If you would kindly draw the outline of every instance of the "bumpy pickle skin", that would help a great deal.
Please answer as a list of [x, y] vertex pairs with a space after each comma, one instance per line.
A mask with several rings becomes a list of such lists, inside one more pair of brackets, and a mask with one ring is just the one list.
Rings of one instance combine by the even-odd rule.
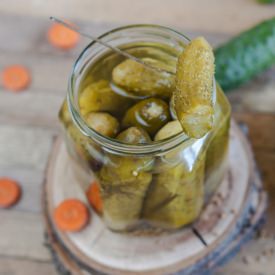
[[[103, 210], [103, 216], [108, 227], [115, 231], [127, 230], [131, 230], [139, 221], [145, 195], [148, 189], [152, 179], [151, 171], [152, 169], [154, 160], [150, 157], [133, 157], [109, 155], [108, 159], [99, 173], [98, 177], [101, 188], [101, 193], [104, 207]], [[142, 129], [131, 127], [123, 132], [117, 137], [120, 141], [128, 143], [131, 141], [135, 144], [141, 144], [151, 142], [149, 135], [145, 133]], [[132, 137], [133, 133], [136, 137]]]
[[104, 112], [109, 112], [113, 114], [118, 114], [122, 113], [129, 107], [132, 102], [131, 100], [122, 96], [117, 94], [111, 89], [107, 80], [99, 80], [101, 81], [94, 82], [84, 88], [79, 97], [79, 105], [81, 114], [84, 116], [91, 112], [103, 111]]
[[119, 123], [117, 119], [109, 114], [105, 112], [92, 112], [85, 116], [86, 123], [93, 129], [99, 133], [104, 136], [111, 137], [115, 137], [117, 134], [119, 130]]
[[146, 131], [152, 136], [166, 123], [170, 120], [170, 115], [169, 108], [168, 104], [164, 101], [158, 98], [150, 98], [141, 101], [137, 103], [129, 109], [127, 111], [124, 116], [122, 120], [122, 127], [125, 128], [129, 127], [134, 126], [140, 127]]
[[[169, 73], [156, 71], [146, 67], [145, 66], [134, 61], [129, 59], [127, 59], [115, 67], [112, 72], [112, 78], [115, 84], [125, 89], [134, 94], [142, 96], [158, 96], [166, 98], [169, 98], [174, 88], [175, 79], [174, 75]], [[147, 58], [144, 61], [153, 65], [154, 66], [164, 68], [164, 64], [159, 61]]]
[[213, 87], [214, 65], [214, 55], [211, 47], [205, 39], [200, 36], [189, 43], [180, 55], [178, 59], [176, 75], [176, 87], [173, 98], [174, 98], [174, 105], [177, 116], [183, 128], [187, 135], [193, 138], [200, 138], [212, 129], [213, 125], [214, 106], [213, 105]]

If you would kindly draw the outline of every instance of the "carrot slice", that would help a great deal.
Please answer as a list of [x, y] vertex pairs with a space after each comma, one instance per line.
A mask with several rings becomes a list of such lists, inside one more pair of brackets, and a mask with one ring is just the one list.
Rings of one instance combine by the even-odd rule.
[[99, 185], [95, 180], [90, 186], [87, 191], [87, 196], [88, 200], [90, 203], [98, 213], [102, 213], [103, 207], [103, 203], [101, 198]]
[[54, 219], [55, 223], [59, 229], [63, 231], [74, 232], [80, 231], [82, 229], [86, 226], [89, 220], [89, 213], [88, 209], [84, 203], [77, 199], [67, 199], [62, 202], [54, 211]]
[[60, 24], [56, 23], [54, 23], [50, 28], [48, 32], [48, 39], [50, 43], [54, 46], [58, 48], [64, 49], [66, 50], [75, 47], [79, 40], [79, 34], [71, 30]]
[[26, 67], [19, 65], [13, 65], [5, 68], [2, 73], [2, 82], [4, 87], [9, 90], [14, 91], [20, 91], [27, 88], [29, 85], [31, 81], [30, 73]]
[[0, 178], [0, 207], [7, 208], [13, 205], [19, 200], [21, 193], [21, 189], [18, 183], [15, 181], [11, 179], [7, 178]]

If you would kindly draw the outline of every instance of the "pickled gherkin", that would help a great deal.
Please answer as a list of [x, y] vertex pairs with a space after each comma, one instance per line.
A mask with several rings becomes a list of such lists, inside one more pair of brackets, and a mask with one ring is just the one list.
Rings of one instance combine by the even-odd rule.
[[212, 129], [213, 125], [214, 112], [213, 95], [214, 60], [213, 52], [207, 41], [203, 38], [199, 37], [190, 42], [179, 57], [177, 66], [176, 79], [176, 89], [173, 95], [173, 102], [177, 116], [181, 124], [187, 135], [193, 138], [201, 138]]
[[191, 169], [183, 162], [178, 164], [177, 166], [160, 163], [159, 165], [166, 165], [162, 172], [160, 171], [153, 179], [152, 184], [146, 197], [143, 213], [143, 218], [148, 221], [153, 225], [160, 226], [169, 229], [177, 229], [194, 221], [198, 216], [202, 208], [204, 201], [204, 170], [205, 158], [203, 153]]
[[150, 143], [151, 140], [150, 137], [146, 131], [141, 128], [135, 127], [131, 127], [129, 128], [118, 135], [117, 138], [119, 140], [129, 144], [143, 144]]
[[[143, 214], [143, 218], [149, 221], [154, 225], [158, 225], [165, 228], [172, 229], [176, 229], [192, 222], [198, 217], [204, 202], [204, 182], [205, 160], [205, 150], [202, 142], [198, 141], [191, 141], [187, 148], [182, 147], [181, 150], [172, 150], [168, 152], [158, 160], [155, 166], [156, 172], [153, 178], [151, 186], [147, 194], [144, 206]], [[157, 134], [155, 138], [156, 140], [166, 139], [181, 132], [179, 121], [173, 121], [165, 125]]]
[[[153, 166], [154, 159], [150, 157], [133, 157], [109, 155], [108, 159], [98, 175], [102, 192], [101, 193], [104, 205], [103, 214], [104, 220], [111, 229], [116, 230], [129, 230], [137, 224], [140, 218], [144, 199], [152, 179], [151, 171]], [[121, 133], [117, 138], [121, 141], [126, 141], [128, 144], [131, 139], [134, 144], [142, 144], [146, 140], [150, 141], [149, 136], [141, 129], [132, 127]], [[133, 138], [133, 133], [136, 133], [136, 138]]]
[[183, 132], [180, 122], [177, 120], [173, 121], [171, 121], [166, 124], [159, 130], [155, 136], [154, 140], [157, 141], [166, 139], [171, 137], [172, 136], [176, 135], [182, 132]]
[[122, 122], [122, 126], [125, 128], [132, 126], [140, 127], [147, 131], [152, 137], [164, 124], [170, 120], [169, 106], [166, 102], [158, 98], [150, 98], [141, 101], [136, 104], [129, 109], [128, 109], [123, 118]]
[[[148, 68], [141, 64], [129, 59], [128, 59], [117, 65], [113, 70], [112, 77], [114, 83], [133, 93], [137, 95], [144, 96], [158, 96], [166, 98], [170, 97], [174, 88], [174, 75], [164, 71], [159, 71]], [[145, 63], [148, 63], [157, 68], [165, 69], [165, 64], [155, 60], [147, 58], [148, 59], [143, 59]]]
[[85, 115], [91, 112], [102, 111], [109, 112], [115, 114], [123, 112], [128, 107], [131, 102], [130, 100], [115, 93], [110, 87], [108, 81], [104, 80], [100, 80], [89, 85], [80, 93], [79, 100], [79, 104], [81, 115]]
[[85, 118], [88, 125], [93, 129], [102, 135], [109, 137], [115, 137], [119, 130], [119, 123], [117, 119], [109, 114], [104, 112], [90, 112]]

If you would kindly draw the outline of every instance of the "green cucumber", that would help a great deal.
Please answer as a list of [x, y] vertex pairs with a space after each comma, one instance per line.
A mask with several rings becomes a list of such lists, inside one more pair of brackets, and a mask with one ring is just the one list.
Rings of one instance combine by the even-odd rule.
[[264, 4], [270, 4], [275, 3], [275, 0], [258, 0], [259, 3]]
[[215, 49], [216, 71], [215, 77], [225, 91], [235, 88], [246, 82], [254, 76], [266, 69], [275, 64], [275, 18], [265, 21], [242, 33], [225, 44]]

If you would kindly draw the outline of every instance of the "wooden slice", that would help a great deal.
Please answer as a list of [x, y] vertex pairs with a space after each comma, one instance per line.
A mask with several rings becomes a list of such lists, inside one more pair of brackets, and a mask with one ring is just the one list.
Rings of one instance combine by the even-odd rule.
[[194, 225], [195, 230], [201, 235], [207, 246], [202, 241], [194, 232], [191, 227], [174, 232], [149, 236], [143, 235], [114, 233], [107, 228], [101, 219], [92, 209], [92, 219], [89, 225], [82, 231], [78, 233], [65, 233], [58, 230], [52, 221], [52, 214], [55, 207], [66, 198], [77, 198], [87, 203], [85, 191], [94, 176], [87, 174], [68, 156], [64, 143], [60, 139], [56, 141], [48, 168], [47, 179], [45, 185], [45, 211], [47, 230], [50, 240], [54, 245], [53, 249], [67, 270], [73, 273], [80, 274], [86, 270], [95, 275], [95, 270], [104, 274], [166, 274], [184, 270], [185, 274], [191, 274], [195, 271], [214, 267], [225, 259], [238, 245], [244, 238], [242, 227], [254, 218], [253, 229], [258, 224], [264, 211], [266, 200], [264, 194], [260, 189], [261, 184], [255, 173], [255, 166], [250, 148], [245, 138], [234, 122], [232, 122], [229, 151], [229, 167], [222, 183], [203, 211], [199, 219]]

